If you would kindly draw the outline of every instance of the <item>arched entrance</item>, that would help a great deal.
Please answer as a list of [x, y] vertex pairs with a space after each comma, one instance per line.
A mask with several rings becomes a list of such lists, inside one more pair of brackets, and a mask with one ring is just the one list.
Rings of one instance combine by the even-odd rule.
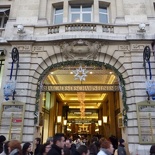
[[[87, 134], [91, 135], [98, 134], [103, 135], [108, 138], [111, 135], [115, 135], [119, 137], [121, 136], [121, 131], [118, 127], [118, 114], [123, 111], [124, 117], [123, 122], [125, 126], [127, 122], [127, 117], [126, 113], [128, 109], [126, 103], [126, 98], [125, 83], [121, 73], [113, 66], [106, 64], [102, 62], [89, 60], [90, 61], [82, 60], [77, 60], [75, 61], [69, 61], [57, 63], [52, 65], [45, 70], [40, 77], [38, 82], [36, 110], [35, 111], [37, 115], [40, 104], [44, 105], [43, 111], [44, 121], [44, 126], [42, 131], [43, 135], [43, 139], [45, 139], [49, 136], [53, 135], [56, 132], [64, 132], [70, 134]], [[81, 82], [78, 78], [78, 84], [70, 85], [73, 81], [69, 81], [69, 83], [61, 83], [61, 89], [60, 86], [59, 79], [54, 79], [53, 74], [60, 76], [60, 73], [66, 78], [64, 75], [72, 76], [72, 80], [74, 80], [74, 75], [68, 72], [72, 71], [77, 70], [80, 66], [84, 67], [90, 74], [86, 76], [91, 76], [90, 71], [99, 72], [103, 74], [95, 76], [98, 77], [109, 74], [109, 80], [106, 82], [101, 81], [97, 84], [94, 82], [98, 82], [95, 79], [91, 78], [91, 84], [88, 84], [86, 78], [85, 82]], [[61, 96], [67, 92], [71, 93], [71, 97], [75, 97], [75, 93], [78, 101], [78, 93], [84, 92], [83, 95], [87, 95], [89, 99], [88, 104], [93, 107], [90, 97], [94, 94], [98, 94], [98, 97], [102, 96], [101, 101], [96, 99], [95, 104], [99, 104], [97, 106], [91, 109], [89, 106], [87, 109], [85, 105], [84, 117], [82, 117], [81, 118], [81, 113], [79, 103], [75, 102], [76, 101], [63, 100]], [[65, 121], [67, 118], [68, 124], [63, 126], [63, 121], [60, 123], [57, 122], [57, 116], [61, 116]], [[120, 99], [118, 89], [117, 90], [118, 85], [120, 86], [122, 93], [122, 100]], [[102, 122], [103, 116], [108, 118], [108, 122]], [[92, 90], [91, 86], [96, 86], [101, 86]], [[94, 116], [91, 120], [90, 117], [85, 117], [89, 115]], [[52, 85], [57, 85], [57, 89], [53, 87], [51, 88]], [[40, 98], [40, 91], [49, 93], [42, 93]], [[103, 124], [100, 126], [99, 122], [100, 120]], [[123, 102], [123, 106], [119, 103], [122, 101]], [[86, 86], [86, 89], [81, 87], [82, 86]], [[45, 97], [48, 101], [43, 100]], [[51, 105], [45, 105], [49, 103], [49, 101]], [[61, 71], [65, 71], [65, 74]], [[109, 81], [113, 79], [111, 83]], [[53, 84], [49, 86], [50, 83]], [[104, 87], [101, 87], [103, 85], [104, 83]], [[119, 78], [119, 84], [117, 79], [118, 80]], [[67, 86], [71, 86], [70, 88]], [[44, 107], [48, 107], [47, 109]], [[47, 132], [49, 133], [47, 136]]]

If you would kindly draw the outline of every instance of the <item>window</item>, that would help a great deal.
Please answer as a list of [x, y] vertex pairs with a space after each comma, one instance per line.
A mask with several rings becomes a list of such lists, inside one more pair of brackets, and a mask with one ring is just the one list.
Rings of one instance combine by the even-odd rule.
[[0, 27], [3, 28], [4, 28], [6, 24], [9, 17], [10, 9], [8, 8], [0, 8]]
[[63, 23], [63, 8], [55, 8], [54, 17], [54, 24], [59, 24]]
[[108, 12], [107, 7], [100, 7], [99, 10], [99, 22], [102, 23], [108, 23]]
[[72, 5], [70, 10], [71, 14], [70, 21], [73, 22], [91, 22], [92, 20], [92, 6], [90, 5]]
[[2, 79], [4, 68], [4, 60], [0, 60], [0, 87], [1, 89]]

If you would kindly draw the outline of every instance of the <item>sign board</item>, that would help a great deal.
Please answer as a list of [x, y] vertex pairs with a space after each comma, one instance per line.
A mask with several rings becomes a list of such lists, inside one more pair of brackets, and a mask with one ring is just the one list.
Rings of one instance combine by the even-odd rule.
[[1, 107], [1, 111], [0, 120], [1, 120], [0, 125], [0, 133], [4, 135], [7, 139], [8, 140], [15, 139], [21, 141], [22, 139], [23, 125], [24, 117], [25, 107], [25, 103], [24, 103], [17, 101], [10, 101], [2, 103]]
[[52, 91], [59, 92], [65, 92], [63, 91], [67, 92], [66, 91], [70, 92], [83, 91], [87, 92], [90, 91], [106, 92], [119, 91], [120, 91], [119, 89], [119, 85], [107, 84], [103, 85], [43, 85], [42, 90], [40, 91], [45, 92], [45, 91], [52, 92]]
[[139, 136], [139, 140], [140, 144], [154, 144], [155, 142], [155, 102], [153, 101], [147, 102], [149, 101], [145, 101], [137, 103], [137, 114], [138, 122]]

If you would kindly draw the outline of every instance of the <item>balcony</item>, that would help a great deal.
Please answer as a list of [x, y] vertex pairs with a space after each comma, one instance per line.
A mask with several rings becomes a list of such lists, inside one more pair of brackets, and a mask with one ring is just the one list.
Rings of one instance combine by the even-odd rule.
[[114, 33], [114, 26], [112, 25], [107, 25], [106, 23], [106, 25], [90, 23], [68, 23], [70, 24], [51, 26], [48, 27], [48, 34], [53, 34], [65, 32], [101, 32], [110, 33]]

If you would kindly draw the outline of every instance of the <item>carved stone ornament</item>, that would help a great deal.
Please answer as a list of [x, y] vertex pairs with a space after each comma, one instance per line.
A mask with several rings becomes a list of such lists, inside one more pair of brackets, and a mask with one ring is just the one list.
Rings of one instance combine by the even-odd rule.
[[65, 59], [69, 60], [73, 60], [77, 59], [75, 60], [91, 59], [96, 59], [97, 57], [98, 51], [99, 51], [101, 47], [101, 43], [100, 43], [96, 41], [97, 42], [92, 42], [84, 40], [75, 40], [77, 41], [68, 42], [70, 43], [66, 42], [63, 42], [61, 45], [62, 52]]

